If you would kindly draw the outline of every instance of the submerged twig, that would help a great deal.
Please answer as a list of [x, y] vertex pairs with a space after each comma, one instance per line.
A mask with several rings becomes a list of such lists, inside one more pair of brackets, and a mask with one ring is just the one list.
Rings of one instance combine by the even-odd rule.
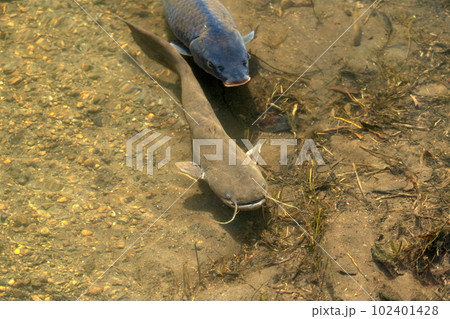
[[198, 251], [199, 249], [197, 245], [197, 242], [194, 243], [194, 248], [196, 256], [197, 266], [198, 275], [199, 285], [200, 285], [204, 286], [203, 285], [201, 277], [200, 263], [199, 260]]
[[367, 201], [367, 198], [366, 197], [360, 181], [358, 173], [356, 167], [354, 163], [352, 163], [356, 177], [358, 186], [359, 188], [361, 193], [364, 200]]
[[348, 252], [347, 254], [351, 260], [354, 265], [362, 276], [367, 280], [368, 280], [367, 277], [368, 276], [364, 274], [359, 267], [353, 258]]
[[358, 46], [361, 44], [362, 34], [361, 26], [361, 22], [356, 20], [359, 18], [360, 13], [360, 9], [364, 8], [364, 5], [357, 1], [355, 5], [355, 7], [353, 15], [353, 21], [355, 22], [353, 26], [352, 43], [353, 46]]

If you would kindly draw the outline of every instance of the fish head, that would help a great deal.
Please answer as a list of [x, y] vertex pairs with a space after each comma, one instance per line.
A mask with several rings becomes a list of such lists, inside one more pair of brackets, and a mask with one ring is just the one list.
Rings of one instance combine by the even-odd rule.
[[236, 207], [241, 210], [255, 210], [261, 207], [265, 201], [265, 196], [267, 193], [266, 181], [256, 163], [252, 161], [247, 165], [230, 165], [224, 162], [215, 162], [214, 165], [207, 165], [206, 168], [201, 168], [198, 164], [191, 162], [181, 162], [175, 163], [181, 172], [193, 178], [204, 180], [215, 194], [228, 206], [232, 208]]
[[261, 207], [265, 201], [265, 197], [267, 190], [266, 182], [260, 170], [255, 163], [252, 162], [247, 165], [236, 165], [223, 167], [219, 165], [210, 166], [204, 173], [203, 179], [207, 182], [212, 191], [228, 206], [234, 209], [236, 205], [238, 209], [243, 211], [248, 210], [255, 210]]
[[250, 81], [249, 70], [249, 56], [246, 50], [242, 37], [239, 33], [229, 33], [231, 34], [213, 36], [207, 35], [198, 38], [191, 42], [190, 50], [195, 62], [204, 70], [222, 81], [225, 87], [230, 87], [244, 85]]

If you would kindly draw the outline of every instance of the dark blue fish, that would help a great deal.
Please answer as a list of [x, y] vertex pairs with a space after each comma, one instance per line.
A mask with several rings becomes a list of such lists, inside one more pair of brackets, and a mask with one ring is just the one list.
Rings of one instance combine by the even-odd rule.
[[242, 37], [228, 11], [218, 0], [163, 0], [165, 11], [165, 15], [169, 25], [174, 33], [180, 41], [171, 44], [182, 54], [193, 56], [195, 62], [203, 69], [217, 78], [223, 81], [224, 85], [228, 87], [243, 85], [250, 81], [248, 62], [249, 57], [244, 44], [252, 40], [254, 36], [253, 31], [244, 37]]

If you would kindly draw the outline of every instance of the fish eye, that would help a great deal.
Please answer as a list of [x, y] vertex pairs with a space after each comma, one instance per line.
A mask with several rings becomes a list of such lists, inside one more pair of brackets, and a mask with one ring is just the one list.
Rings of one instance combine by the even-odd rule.
[[231, 194], [226, 194], [226, 198], [230, 200], [231, 198]]
[[210, 61], [208, 60], [206, 63], [207, 67], [211, 69], [214, 69], [215, 68], [214, 64]]
[[243, 61], [242, 63], [244, 67], [247, 67], [247, 63], [248, 65], [247, 61]]

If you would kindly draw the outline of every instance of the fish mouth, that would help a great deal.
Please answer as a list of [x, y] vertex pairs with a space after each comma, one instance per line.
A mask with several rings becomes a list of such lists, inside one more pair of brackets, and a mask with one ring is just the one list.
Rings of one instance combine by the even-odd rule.
[[[237, 204], [237, 208], [242, 211], [255, 210], [261, 207], [265, 201], [267, 199], [263, 198], [258, 200], [242, 204]], [[235, 202], [232, 201], [227, 199], [222, 199], [223, 202], [228, 206], [232, 208], [235, 208]]]
[[247, 83], [251, 80], [251, 77], [249, 77], [245, 80], [240, 82], [228, 82], [224, 81], [223, 84], [226, 87], [234, 87], [243, 85]]

